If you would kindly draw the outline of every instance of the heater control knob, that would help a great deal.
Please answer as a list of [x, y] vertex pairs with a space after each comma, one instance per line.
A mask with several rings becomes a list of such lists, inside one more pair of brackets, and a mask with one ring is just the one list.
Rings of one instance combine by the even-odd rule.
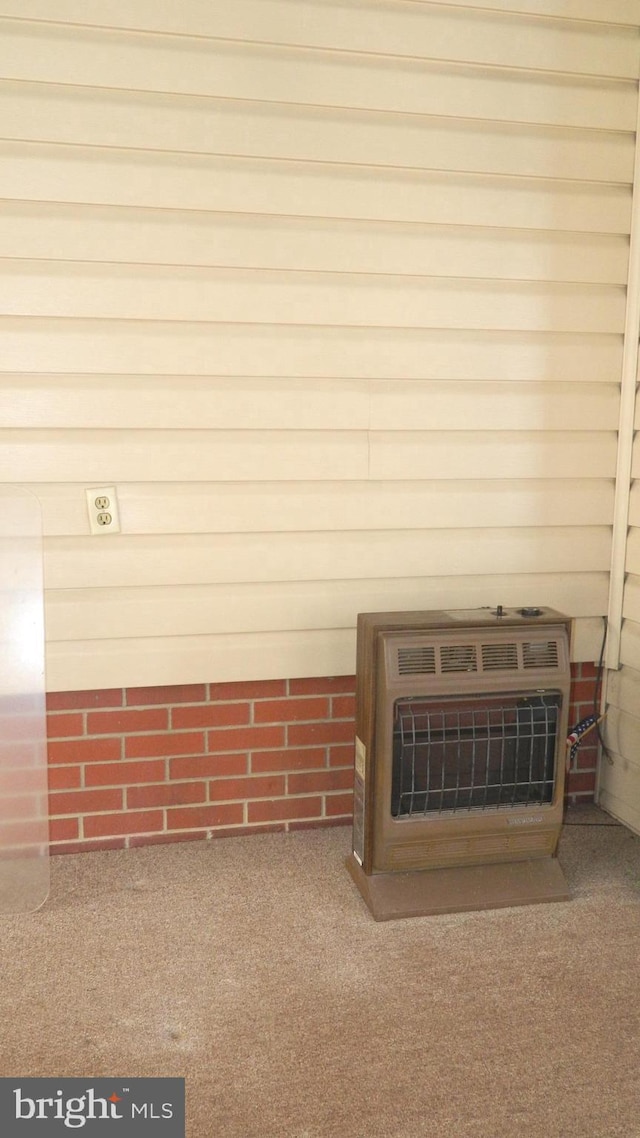
[[538, 607], [523, 607], [518, 610], [519, 614], [524, 617], [532, 618], [542, 615], [542, 609]]
[[504, 610], [502, 605], [497, 605], [495, 614], [497, 618], [500, 618], [504, 616]]

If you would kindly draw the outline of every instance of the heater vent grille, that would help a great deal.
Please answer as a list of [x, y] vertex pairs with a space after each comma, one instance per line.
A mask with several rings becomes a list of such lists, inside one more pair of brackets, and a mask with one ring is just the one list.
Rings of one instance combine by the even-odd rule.
[[456, 676], [486, 676], [488, 681], [496, 682], [501, 674], [526, 676], [532, 672], [559, 673], [566, 665], [562, 641], [557, 637], [530, 637], [516, 636], [505, 638], [485, 636], [467, 639], [449, 638], [427, 634], [405, 637], [393, 646], [394, 659], [393, 672], [398, 677], [442, 677], [449, 681]]
[[440, 648], [440, 658], [441, 670], [443, 674], [455, 673], [478, 672], [477, 646], [473, 644], [442, 644]]
[[536, 640], [534, 641], [524, 641], [523, 646], [523, 665], [524, 669], [541, 668], [559, 668], [559, 653], [557, 640]]
[[436, 675], [436, 662], [435, 647], [431, 645], [423, 645], [415, 647], [399, 647], [398, 652], [398, 671], [400, 675], [427, 674]]
[[483, 643], [482, 648], [482, 662], [484, 671], [517, 671], [519, 666], [517, 644], [512, 642], [504, 643]]

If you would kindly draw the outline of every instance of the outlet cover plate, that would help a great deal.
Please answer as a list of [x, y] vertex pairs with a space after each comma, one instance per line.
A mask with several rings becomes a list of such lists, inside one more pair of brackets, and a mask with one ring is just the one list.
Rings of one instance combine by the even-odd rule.
[[91, 533], [100, 535], [120, 533], [120, 522], [118, 502], [116, 488], [113, 486], [90, 487], [85, 490], [90, 528]]

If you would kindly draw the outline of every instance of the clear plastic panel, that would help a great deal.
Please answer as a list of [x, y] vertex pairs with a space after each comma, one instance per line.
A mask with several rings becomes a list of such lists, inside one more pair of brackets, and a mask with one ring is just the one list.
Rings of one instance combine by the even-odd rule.
[[0, 913], [16, 913], [33, 911], [42, 905], [49, 893], [49, 847], [45, 688], [44, 625], [41, 512], [38, 500], [26, 490], [16, 487], [0, 487]]

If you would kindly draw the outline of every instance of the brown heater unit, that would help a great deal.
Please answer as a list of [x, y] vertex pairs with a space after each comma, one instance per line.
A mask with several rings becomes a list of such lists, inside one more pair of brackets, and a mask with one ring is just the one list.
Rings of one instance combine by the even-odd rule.
[[570, 899], [556, 855], [562, 822], [570, 675], [570, 618], [548, 608], [504, 609], [359, 614], [357, 636], [356, 740], [353, 851], [346, 865], [376, 920]]

